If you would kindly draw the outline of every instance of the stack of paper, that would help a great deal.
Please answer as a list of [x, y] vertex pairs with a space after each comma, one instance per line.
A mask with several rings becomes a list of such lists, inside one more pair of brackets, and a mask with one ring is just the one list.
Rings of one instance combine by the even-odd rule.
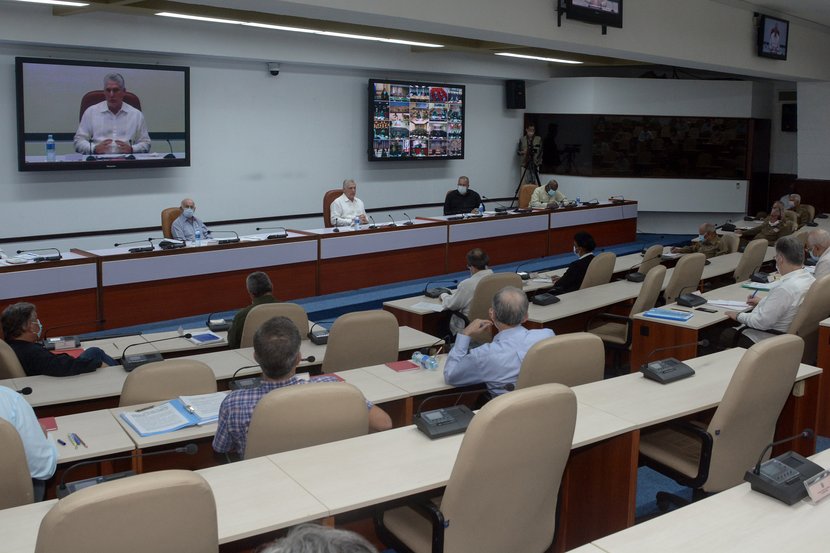
[[218, 419], [219, 408], [226, 395], [225, 391], [216, 393], [188, 396], [183, 396], [153, 407], [140, 409], [132, 412], [120, 412], [120, 417], [141, 436], [147, 436], [168, 433], [185, 427], [208, 424], [214, 422]]
[[672, 309], [662, 309], [654, 308], [642, 313], [645, 317], [661, 319], [677, 321], [685, 321], [689, 319], [693, 316], [693, 313], [683, 310], [683, 311]]

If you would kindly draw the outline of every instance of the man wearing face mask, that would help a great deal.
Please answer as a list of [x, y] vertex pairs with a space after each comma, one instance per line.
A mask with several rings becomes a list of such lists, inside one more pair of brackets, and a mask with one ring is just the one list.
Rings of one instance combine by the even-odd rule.
[[810, 256], [815, 263], [814, 277], [817, 279], [830, 274], [830, 233], [822, 229], [814, 229], [808, 234], [807, 245], [807, 250]]
[[448, 192], [446, 196], [443, 211], [443, 215], [456, 215], [476, 212], [481, 202], [481, 198], [479, 194], [468, 187], [470, 186], [469, 178], [465, 176], [459, 176], [457, 184], [457, 189]]
[[558, 183], [555, 179], [551, 179], [544, 187], [539, 187], [534, 190], [530, 202], [530, 208], [546, 208], [550, 207], [554, 208], [560, 205], [567, 200], [566, 196], [560, 191]]
[[[479, 248], [474, 248], [466, 254], [467, 267], [471, 274], [470, 278], [461, 281], [454, 292], [441, 294], [440, 299], [444, 308], [451, 311], [459, 312], [468, 317], [469, 313], [469, 308], [473, 298], [475, 290], [480, 280], [487, 275], [493, 274], [492, 270], [488, 268], [489, 258], [485, 252]], [[465, 320], [454, 314], [450, 320], [450, 329], [453, 336], [465, 328]]]
[[195, 211], [196, 207], [193, 199], [185, 198], [180, 205], [182, 213], [172, 224], [172, 232], [173, 238], [180, 240], [195, 241], [195, 234], [196, 230], [200, 230], [202, 239], [206, 239], [210, 234], [210, 232], [201, 220], [195, 216]]
[[77, 359], [67, 354], [54, 354], [47, 350], [39, 341], [43, 331], [43, 326], [40, 322], [34, 304], [21, 302], [7, 307], [0, 316], [5, 340], [15, 353], [21, 365], [28, 376], [41, 375], [61, 377], [96, 371], [99, 367], [118, 364], [98, 347], [87, 348]]
[[596, 246], [594, 239], [588, 232], [580, 231], [575, 234], [574, 239], [573, 254], [579, 258], [571, 263], [562, 277], [552, 277], [554, 286], [550, 293], [559, 294], [575, 291], [579, 289], [589, 266], [594, 257], [593, 252]]
[[670, 252], [683, 254], [690, 253], [703, 253], [707, 259], [728, 253], [728, 247], [723, 239], [717, 233], [713, 224], [709, 223], [705, 223], [699, 226], [699, 236], [691, 245], [683, 247], [673, 247]]

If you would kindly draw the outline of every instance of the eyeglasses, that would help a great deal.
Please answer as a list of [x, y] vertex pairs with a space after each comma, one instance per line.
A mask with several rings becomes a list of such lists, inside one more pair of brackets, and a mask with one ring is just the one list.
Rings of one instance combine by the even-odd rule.
[[123, 90], [119, 87], [115, 87], [117, 88], [104, 88], [105, 92], [114, 94], [117, 93], [121, 92]]

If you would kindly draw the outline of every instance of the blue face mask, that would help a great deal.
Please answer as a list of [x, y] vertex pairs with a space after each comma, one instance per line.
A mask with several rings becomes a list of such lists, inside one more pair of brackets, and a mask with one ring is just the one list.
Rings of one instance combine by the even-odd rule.
[[705, 235], [701, 234], [699, 236], [698, 234], [697, 240], [700, 242], [704, 242], [705, 240]]
[[40, 339], [43, 331], [43, 326], [41, 322], [40, 322], [38, 318], [35, 322], [38, 325], [37, 338]]
[[811, 249], [809, 252], [809, 258], [814, 262], [818, 262], [819, 258], [819, 257], [814, 255]]
[[192, 218], [194, 215], [194, 209], [192, 208], [185, 208], [183, 211], [183, 215], [187, 218]]

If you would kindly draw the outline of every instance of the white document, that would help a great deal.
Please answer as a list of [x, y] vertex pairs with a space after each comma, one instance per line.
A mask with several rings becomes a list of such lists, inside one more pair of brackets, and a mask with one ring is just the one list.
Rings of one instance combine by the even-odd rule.
[[217, 420], [219, 412], [220, 406], [226, 396], [226, 392], [218, 392], [213, 393], [189, 396], [179, 396], [186, 410], [199, 419], [199, 424]]
[[715, 299], [711, 299], [707, 301], [707, 305], [717, 307], [723, 309], [737, 311], [741, 311], [749, 308], [749, 306], [746, 302], [740, 301], [727, 300]]
[[421, 310], [435, 312], [440, 312], [444, 310], [442, 304], [422, 301], [412, 305], [411, 308], [417, 310]]
[[146, 436], [171, 432], [191, 425], [192, 423], [170, 403], [167, 402], [148, 409], [131, 412], [122, 412], [120, 415], [134, 430], [142, 436]]

